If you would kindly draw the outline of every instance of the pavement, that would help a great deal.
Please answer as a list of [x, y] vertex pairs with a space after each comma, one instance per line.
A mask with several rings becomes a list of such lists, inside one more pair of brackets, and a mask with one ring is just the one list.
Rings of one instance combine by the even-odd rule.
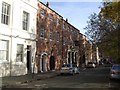
[[42, 80], [54, 77], [60, 75], [60, 71], [49, 71], [47, 72], [34, 74], [30, 74], [18, 76], [12, 76], [2, 77], [2, 88], [4, 88], [12, 86], [17, 86], [17, 85], [26, 83], [31, 82], [38, 80]]

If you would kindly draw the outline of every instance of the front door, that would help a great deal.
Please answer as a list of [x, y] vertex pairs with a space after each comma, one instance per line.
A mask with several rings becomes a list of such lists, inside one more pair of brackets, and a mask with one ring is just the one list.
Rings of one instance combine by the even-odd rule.
[[68, 63], [70, 63], [70, 52], [68, 52]]
[[27, 48], [27, 67], [28, 73], [31, 73], [31, 46], [28, 45]]
[[51, 56], [50, 59], [50, 70], [55, 70], [55, 60], [54, 56]]
[[44, 71], [42, 72], [46, 71], [46, 67], [47, 67], [46, 63], [46, 59], [47, 57], [45, 53], [43, 56], [42, 54], [41, 65], [42, 63], [41, 67], [42, 65], [41, 70], [42, 71]]

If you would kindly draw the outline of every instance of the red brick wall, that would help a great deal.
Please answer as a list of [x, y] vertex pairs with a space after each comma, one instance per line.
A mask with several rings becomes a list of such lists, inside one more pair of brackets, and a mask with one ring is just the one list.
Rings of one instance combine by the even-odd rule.
[[[79, 43], [83, 43], [81, 42], [81, 38], [79, 30], [75, 28], [75, 27], [68, 23], [68, 21], [64, 20], [62, 16], [61, 16], [57, 13], [45, 5], [38, 1], [37, 19], [37, 41], [38, 39], [37, 44], [37, 52], [38, 56], [37, 61], [38, 71], [40, 71], [40, 63], [39, 65], [40, 61], [41, 55], [44, 51], [45, 52], [47, 53], [47, 59], [48, 65], [47, 67], [49, 70], [50, 66], [50, 57], [52, 54], [55, 58], [55, 69], [60, 69], [62, 62], [67, 60], [68, 48], [69, 50], [71, 46], [73, 48], [78, 52], [77, 59], [77, 60], [81, 60], [79, 58], [80, 50], [79, 46], [75, 46], [74, 40], [75, 41], [79, 41]], [[41, 39], [40, 36], [40, 31], [43, 26], [45, 29], [45, 35], [44, 39]], [[60, 38], [58, 42], [56, 39], [56, 32], [59, 32], [60, 36]], [[45, 15], [43, 16], [42, 17], [40, 13], [41, 9], [44, 9], [45, 11]], [[51, 41], [50, 38], [50, 31], [52, 31], [53, 35], [53, 39]], [[52, 20], [49, 19], [49, 15], [52, 14], [53, 16]], [[57, 23], [57, 18], [59, 21], [59, 26]], [[64, 29], [63, 27], [63, 23], [65, 27]]]

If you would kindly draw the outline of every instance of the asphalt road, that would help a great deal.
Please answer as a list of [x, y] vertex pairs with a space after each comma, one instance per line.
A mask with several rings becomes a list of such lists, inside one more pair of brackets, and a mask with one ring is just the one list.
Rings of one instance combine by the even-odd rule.
[[73, 76], [71, 75], [62, 75], [55, 77], [43, 80], [34, 81], [32, 82], [22, 84], [16, 87], [21, 88], [32, 88], [32, 90], [38, 90], [36, 89], [45, 90], [54, 90], [58, 89], [63, 90], [63, 89], [68, 90], [72, 90], [70, 89], [74, 90], [78, 89], [79, 90], [91, 90], [89, 89], [94, 90], [119, 90], [120, 86], [120, 81], [112, 80], [109, 79], [109, 69], [111, 68], [107, 67], [99, 67], [95, 68], [89, 68], [82, 70], [81, 70], [80, 74], [77, 74]]

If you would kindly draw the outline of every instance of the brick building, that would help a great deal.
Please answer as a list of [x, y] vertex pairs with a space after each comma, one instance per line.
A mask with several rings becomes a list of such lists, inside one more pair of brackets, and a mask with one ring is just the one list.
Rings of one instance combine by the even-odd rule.
[[38, 58], [37, 59], [37, 63], [38, 71], [46, 71], [50, 70], [59, 69], [59, 67], [61, 63], [62, 57], [61, 59], [62, 50], [62, 46], [61, 48], [62, 44], [62, 16], [61, 16], [49, 7], [49, 3], [46, 4], [46, 5], [41, 2], [38, 1], [38, 5], [37, 18], [37, 41], [38, 39], [37, 44], [37, 53], [36, 53]]
[[[49, 70], [55, 70], [60, 69], [64, 62], [65, 63], [73, 63], [78, 65], [76, 66], [81, 66], [81, 64], [85, 62], [86, 57], [90, 56], [85, 54], [85, 50], [86, 48], [84, 43], [84, 39], [83, 37], [84, 35], [80, 33], [80, 31], [67, 21], [69, 20], [67, 19], [63, 19], [63, 17], [53, 10], [50, 7], [49, 3], [45, 4], [44, 4], [38, 0], [1, 0], [0, 2], [1, 6], [1, 10], [0, 12], [1, 16], [0, 18], [1, 22], [0, 27], [0, 69], [1, 67], [0, 73], [0, 77], [6, 76], [10, 76], [23, 75], [30, 73], [45, 72]], [[86, 45], [87, 46], [89, 46], [89, 44]], [[16, 15], [17, 12], [17, 17]]]
[[64, 20], [63, 17], [53, 10], [50, 7], [49, 3], [46, 4], [46, 5], [39, 1], [38, 0], [38, 4], [37, 21], [37, 54], [37, 59], [36, 64], [37, 62], [38, 71], [42, 72], [45, 71], [57, 69], [60, 69], [62, 64], [65, 63], [74, 63], [78, 65], [79, 65], [80, 56], [79, 54], [80, 50], [79, 49], [79, 45], [75, 44], [79, 41], [80, 37], [80, 31], [68, 22], [68, 19]]
[[92, 50], [92, 44], [85, 36], [84, 42], [85, 40], [85, 61], [86, 59], [85, 64], [87, 64], [88, 62], [92, 62], [93, 61]]

